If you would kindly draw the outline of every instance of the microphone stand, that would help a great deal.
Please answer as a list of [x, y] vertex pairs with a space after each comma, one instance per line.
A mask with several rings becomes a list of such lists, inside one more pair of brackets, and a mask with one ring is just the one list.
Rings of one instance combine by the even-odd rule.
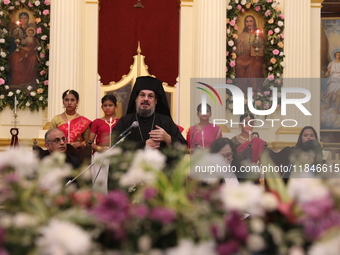
[[[68, 181], [65, 186], [66, 187], [72, 183], [87, 170], [91, 168], [95, 163], [94, 161], [93, 163], [92, 163], [87, 167], [83, 170], [76, 176], [71, 180]], [[131, 134], [131, 131], [128, 132], [128, 133], [123, 136], [123, 137], [118, 140], [118, 142], [117, 142], [106, 151], [102, 154], [104, 155], [110, 151], [114, 148], [120, 143], [129, 135]], [[96, 176], [96, 179], [98, 175], [100, 170], [101, 170], [101, 167]]]

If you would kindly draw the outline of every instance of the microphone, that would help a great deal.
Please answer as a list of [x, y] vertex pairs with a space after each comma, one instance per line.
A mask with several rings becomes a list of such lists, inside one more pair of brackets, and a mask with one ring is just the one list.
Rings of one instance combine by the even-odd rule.
[[139, 125], [138, 121], [134, 121], [131, 125], [130, 127], [129, 127], [122, 133], [118, 136], [118, 139], [121, 137], [125, 136], [128, 132], [130, 132], [131, 129], [134, 128], [138, 127]]

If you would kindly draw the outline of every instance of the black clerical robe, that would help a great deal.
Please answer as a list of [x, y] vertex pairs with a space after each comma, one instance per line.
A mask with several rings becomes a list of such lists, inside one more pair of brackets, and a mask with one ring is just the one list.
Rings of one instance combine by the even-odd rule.
[[[187, 142], [182, 135], [179, 130], [177, 126], [169, 116], [161, 114], [156, 112], [152, 116], [145, 118], [139, 116], [135, 113], [133, 113], [123, 116], [118, 122], [112, 130], [118, 135], [125, 131], [128, 127], [129, 128], [134, 121], [138, 121], [139, 126], [131, 129], [131, 134], [126, 139], [134, 141], [137, 143], [137, 148], [145, 148], [146, 142], [149, 138], [149, 132], [154, 129], [156, 129], [156, 125], [162, 128], [170, 135], [172, 140], [172, 144], [179, 143], [187, 146]], [[166, 147], [166, 143], [161, 141], [160, 148]]]

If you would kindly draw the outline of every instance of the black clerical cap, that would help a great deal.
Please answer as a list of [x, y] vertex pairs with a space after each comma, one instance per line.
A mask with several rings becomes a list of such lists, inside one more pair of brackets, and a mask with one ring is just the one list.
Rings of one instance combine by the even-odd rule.
[[126, 114], [128, 114], [136, 112], [136, 105], [135, 100], [141, 90], [151, 90], [157, 94], [157, 102], [156, 106], [155, 111], [162, 114], [167, 115], [171, 117], [170, 113], [170, 109], [168, 103], [164, 89], [161, 81], [156, 78], [149, 76], [141, 76], [137, 78], [134, 86], [130, 96], [127, 112]]

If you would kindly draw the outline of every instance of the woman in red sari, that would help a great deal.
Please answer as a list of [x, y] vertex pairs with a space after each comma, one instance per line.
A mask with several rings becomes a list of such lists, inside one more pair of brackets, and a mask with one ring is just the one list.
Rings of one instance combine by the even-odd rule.
[[72, 90], [67, 90], [62, 94], [63, 104], [66, 111], [61, 114], [57, 115], [51, 120], [50, 129], [57, 128], [64, 132], [67, 142], [76, 148], [80, 149], [86, 146], [90, 132], [90, 127], [91, 121], [88, 119], [80, 115], [76, 111], [79, 100], [79, 95], [76, 91]]
[[211, 116], [211, 107], [208, 103], [207, 106], [207, 110], [206, 108], [207, 113], [203, 115], [201, 111], [202, 106], [200, 103], [197, 107], [197, 115], [199, 119], [199, 123], [191, 127], [190, 128], [187, 134], [187, 140], [189, 148], [191, 151], [196, 148], [200, 147], [201, 148], [210, 148], [211, 144], [218, 138], [222, 137], [222, 135], [221, 128], [218, 126], [214, 126], [211, 122], [210, 124], [209, 120]]

